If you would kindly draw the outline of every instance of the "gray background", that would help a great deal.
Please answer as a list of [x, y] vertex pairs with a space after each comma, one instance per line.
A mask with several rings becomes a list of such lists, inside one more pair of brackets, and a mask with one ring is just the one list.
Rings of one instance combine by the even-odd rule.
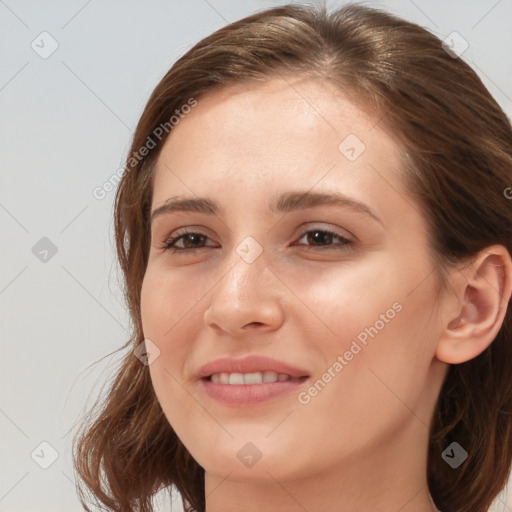
[[[0, 227], [5, 239], [0, 252], [1, 363], [0, 410], [0, 512], [80, 511], [75, 492], [70, 451], [71, 430], [94, 398], [120, 354], [108, 355], [126, 341], [128, 323], [114, 263], [112, 212], [114, 190], [100, 200], [93, 197], [93, 190], [103, 185], [123, 164], [133, 130], [152, 89], [176, 59], [202, 37], [230, 22], [263, 8], [282, 4], [276, 1], [196, 0], [187, 1], [55, 0], [48, 1], [0, 0], [0, 146], [1, 154]], [[475, 69], [508, 115], [512, 118], [512, 0], [454, 1], [399, 0], [363, 3], [385, 8], [427, 28], [443, 39], [454, 30], [470, 43], [462, 57]], [[501, 495], [494, 510], [512, 510], [512, 496]], [[59, 47], [46, 59], [39, 54], [51, 49], [52, 40], [41, 32], [48, 32]], [[52, 449], [41, 442], [49, 443], [59, 456], [46, 470], [39, 466], [52, 462]], [[177, 505], [162, 503], [161, 510], [181, 510]], [[58, 250], [55, 254], [41, 252], [50, 244]], [[97, 365], [88, 366], [105, 356]]]

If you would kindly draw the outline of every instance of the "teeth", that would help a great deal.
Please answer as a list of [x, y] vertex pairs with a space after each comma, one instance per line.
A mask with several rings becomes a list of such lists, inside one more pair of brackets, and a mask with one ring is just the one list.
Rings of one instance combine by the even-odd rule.
[[263, 371], [265, 372], [241, 373], [228, 373], [224, 372], [211, 375], [211, 382], [234, 385], [242, 385], [268, 383], [281, 382], [290, 380], [295, 382], [299, 378], [293, 378], [286, 374], [281, 374], [271, 371]]

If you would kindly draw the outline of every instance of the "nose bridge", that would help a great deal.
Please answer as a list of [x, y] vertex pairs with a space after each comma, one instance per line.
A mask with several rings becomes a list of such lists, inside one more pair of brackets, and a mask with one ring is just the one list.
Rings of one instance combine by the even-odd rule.
[[[229, 270], [219, 284], [223, 293], [227, 292], [226, 298], [231, 301], [236, 300], [250, 300], [252, 296], [258, 296], [262, 299], [269, 296], [270, 289], [264, 286], [267, 264], [266, 255], [261, 244], [252, 236], [247, 236], [239, 243], [233, 247], [232, 252], [229, 258]], [[216, 295], [220, 295], [221, 290], [219, 289]]]
[[228, 263], [229, 269], [215, 286], [210, 303], [205, 313], [205, 322], [211, 326], [215, 326], [226, 331], [234, 332], [249, 324], [260, 324], [275, 328], [279, 325], [282, 319], [282, 313], [277, 294], [277, 289], [269, 284], [270, 271], [267, 267], [267, 259], [262, 245], [251, 236], [247, 236], [239, 243], [233, 247]]

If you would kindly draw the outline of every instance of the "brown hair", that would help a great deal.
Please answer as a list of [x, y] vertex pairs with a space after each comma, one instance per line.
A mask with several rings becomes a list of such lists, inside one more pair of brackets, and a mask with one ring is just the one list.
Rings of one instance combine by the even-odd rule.
[[[132, 350], [144, 340], [140, 312], [140, 293], [150, 246], [149, 214], [151, 205], [153, 167], [170, 128], [160, 139], [153, 134], [189, 101], [225, 85], [293, 74], [302, 74], [330, 81], [349, 92], [361, 106], [372, 105], [403, 150], [405, 179], [413, 196], [419, 201], [428, 223], [437, 276], [443, 276], [443, 269], [493, 244], [503, 244], [512, 255], [512, 207], [504, 192], [512, 183], [512, 132], [510, 121], [471, 68], [464, 61], [448, 54], [437, 37], [420, 27], [377, 9], [351, 4], [330, 13], [324, 7], [289, 5], [263, 11], [224, 27], [199, 42], [174, 64], [152, 93], [136, 129], [126, 167], [116, 195], [114, 216], [118, 259], [124, 275], [124, 291], [133, 326], [131, 339], [120, 349], [129, 348], [104, 401], [98, 401], [73, 441], [75, 470], [82, 483], [78, 489], [85, 510], [86, 488], [99, 506], [112, 511], [152, 511], [152, 496], [159, 490], [174, 484], [184, 499], [200, 512], [205, 510], [204, 471], [185, 448], [166, 419], [153, 390], [148, 368], [133, 356]], [[508, 480], [512, 456], [512, 374], [509, 367], [512, 356], [512, 312], [509, 307], [501, 330], [491, 345], [475, 359], [449, 367], [431, 423], [427, 473], [430, 492], [438, 509], [453, 512], [486, 512]], [[455, 440], [468, 452], [468, 460], [453, 470], [440, 455]], [[143, 159], [139, 149], [148, 144], [148, 136], [157, 144]]]

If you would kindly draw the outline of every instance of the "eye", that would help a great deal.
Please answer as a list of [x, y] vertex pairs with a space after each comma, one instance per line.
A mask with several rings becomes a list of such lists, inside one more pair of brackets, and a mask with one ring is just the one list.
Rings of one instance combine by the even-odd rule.
[[171, 251], [174, 253], [178, 252], [184, 254], [193, 252], [197, 249], [201, 249], [205, 246], [201, 245], [210, 237], [202, 233], [193, 231], [181, 231], [166, 239], [159, 249], [166, 251]]
[[[203, 245], [210, 237], [200, 232], [186, 230], [178, 232], [164, 241], [160, 248], [165, 251], [170, 251], [174, 253], [186, 254], [207, 247]], [[313, 229], [304, 232], [298, 240], [305, 239], [310, 243], [309, 248], [328, 249], [344, 248], [353, 245], [354, 242], [330, 230], [324, 229]], [[331, 242], [338, 240], [337, 245]], [[306, 245], [308, 244], [300, 243], [296, 245]], [[216, 247], [214, 244], [209, 247]]]
[[[354, 244], [354, 242], [330, 230], [324, 229], [312, 229], [304, 232], [298, 240], [306, 239], [308, 243], [313, 243], [309, 248], [331, 249], [342, 248], [350, 246]], [[333, 240], [338, 240], [339, 244], [332, 244]], [[307, 245], [300, 243], [296, 245]]]

